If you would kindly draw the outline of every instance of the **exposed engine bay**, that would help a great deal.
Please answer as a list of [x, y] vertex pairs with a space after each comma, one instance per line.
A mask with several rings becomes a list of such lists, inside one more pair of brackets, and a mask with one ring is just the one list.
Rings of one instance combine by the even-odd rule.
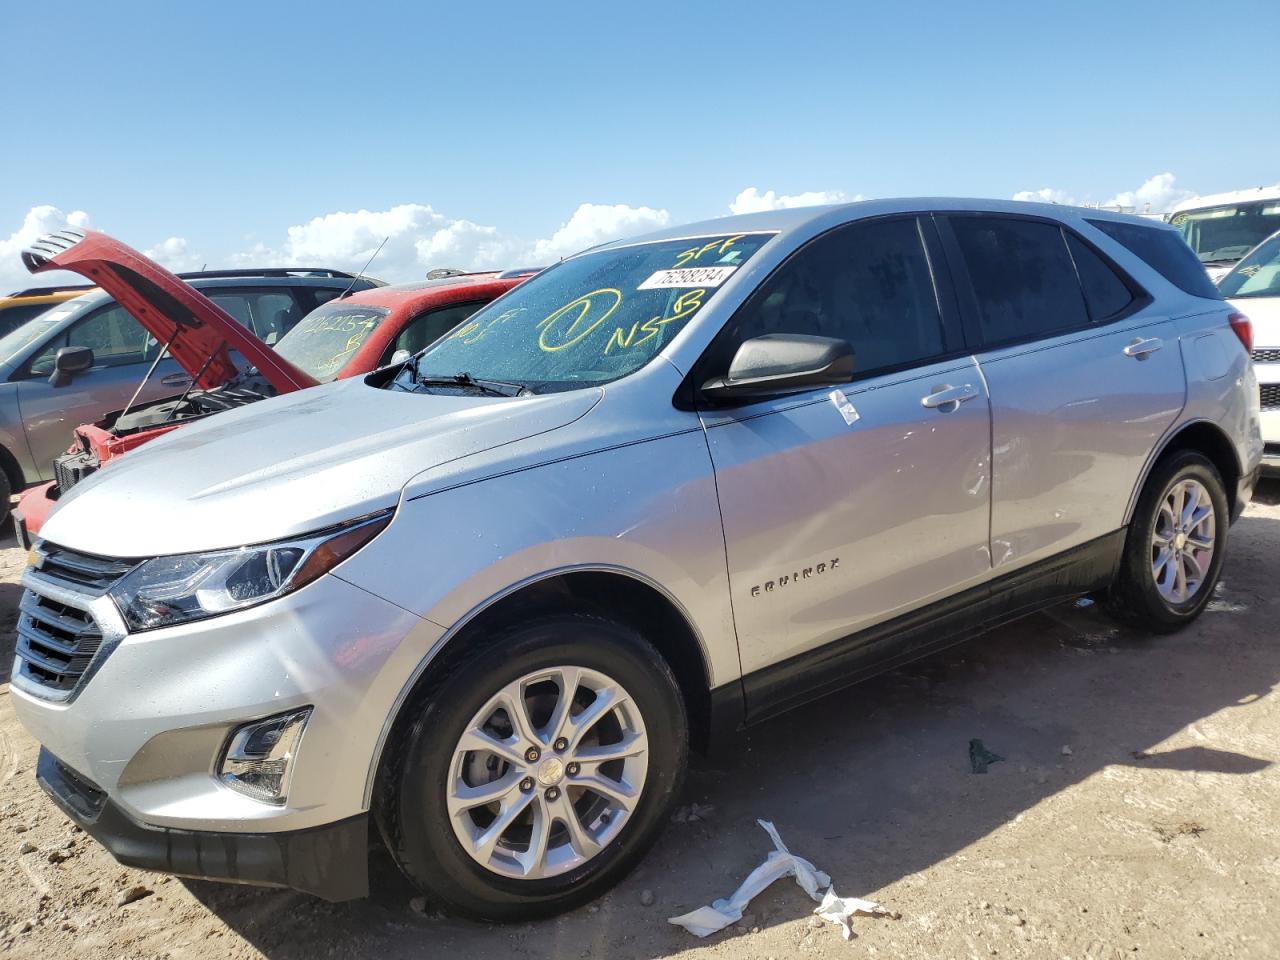
[[54, 460], [55, 486], [48, 493], [53, 499], [99, 469], [104, 461], [138, 444], [120, 444], [121, 449], [115, 450], [115, 441], [136, 436], [146, 431], [162, 431], [216, 413], [242, 406], [277, 395], [277, 390], [255, 370], [249, 369], [222, 386], [208, 390], [194, 390], [180, 396], [164, 398], [108, 414], [90, 426], [76, 429], [74, 448]]

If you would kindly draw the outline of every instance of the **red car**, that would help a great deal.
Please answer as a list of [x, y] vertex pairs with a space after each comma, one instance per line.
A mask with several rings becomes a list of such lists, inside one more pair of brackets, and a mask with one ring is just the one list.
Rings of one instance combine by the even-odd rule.
[[311, 311], [272, 347], [266, 346], [208, 298], [132, 248], [104, 234], [84, 230], [84, 239], [68, 243], [66, 236], [50, 235], [35, 245], [53, 255], [26, 253], [23, 258], [32, 273], [66, 269], [81, 273], [113, 296], [175, 358], [194, 381], [184, 394], [132, 406], [75, 429], [73, 445], [54, 462], [55, 481], [25, 490], [14, 513], [19, 541], [28, 546], [63, 492], [117, 457], [192, 420], [262, 399], [341, 378], [365, 374], [430, 344], [478, 309], [537, 272], [533, 269], [483, 273], [450, 272], [449, 276], [344, 295]]

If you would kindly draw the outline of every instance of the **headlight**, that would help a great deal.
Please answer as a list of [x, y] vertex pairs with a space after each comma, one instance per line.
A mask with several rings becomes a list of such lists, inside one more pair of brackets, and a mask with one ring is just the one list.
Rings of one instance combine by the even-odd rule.
[[391, 510], [292, 540], [206, 553], [153, 558], [139, 565], [111, 589], [110, 595], [132, 631], [146, 630], [199, 619], [255, 605], [282, 596], [314, 580], [360, 549], [390, 522]]

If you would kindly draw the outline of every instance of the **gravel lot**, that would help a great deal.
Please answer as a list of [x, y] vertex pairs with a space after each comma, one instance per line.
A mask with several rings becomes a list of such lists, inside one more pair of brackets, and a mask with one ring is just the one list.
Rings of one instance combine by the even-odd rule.
[[[512, 927], [485, 926], [439, 917], [415, 898], [383, 855], [375, 861], [375, 896], [364, 902], [334, 906], [293, 893], [184, 881], [122, 869], [45, 801], [32, 776], [37, 746], [14, 719], [6, 686], [0, 686], [0, 950], [19, 957], [445, 957], [863, 956], [892, 958], [1013, 957], [1280, 957], [1280, 710], [1279, 485], [1266, 487], [1234, 530], [1219, 596], [1194, 629], [1156, 641], [1117, 629], [1091, 608], [1063, 607], [839, 694], [753, 732], [736, 752], [700, 764], [689, 779], [685, 801], [713, 805], [707, 820], [671, 824], [656, 849], [633, 876], [601, 902], [556, 920]], [[813, 905], [789, 879], [761, 894], [742, 923], [700, 942], [665, 919], [728, 894], [770, 849], [756, 817], [773, 820], [791, 849], [832, 875], [838, 893], [878, 900], [899, 917], [858, 917], [852, 944], [810, 914]], [[7, 679], [23, 556], [10, 539], [0, 552], [0, 681]], [[972, 737], [1003, 758], [982, 776], [971, 773], [968, 751]]]

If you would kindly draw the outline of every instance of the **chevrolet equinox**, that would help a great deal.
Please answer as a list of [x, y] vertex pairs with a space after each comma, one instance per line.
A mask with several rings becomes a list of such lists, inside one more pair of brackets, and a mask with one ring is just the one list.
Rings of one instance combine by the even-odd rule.
[[679, 792], [689, 751], [818, 696], [1056, 602], [1092, 594], [1116, 616], [1156, 633], [1179, 629], [1203, 612], [1219, 576], [1231, 523], [1249, 502], [1262, 451], [1248, 319], [1232, 311], [1174, 228], [1100, 211], [992, 201], [902, 200], [769, 212], [687, 226], [590, 249], [528, 280], [407, 361], [358, 377], [250, 405], [167, 434], [74, 487], [49, 517], [25, 577], [12, 686], [17, 713], [42, 746], [36, 776], [58, 805], [123, 863], [186, 875], [292, 887], [335, 900], [365, 895], [370, 831], [376, 829], [404, 872], [430, 896], [461, 914], [507, 920], [565, 911], [616, 884], [652, 843]]

